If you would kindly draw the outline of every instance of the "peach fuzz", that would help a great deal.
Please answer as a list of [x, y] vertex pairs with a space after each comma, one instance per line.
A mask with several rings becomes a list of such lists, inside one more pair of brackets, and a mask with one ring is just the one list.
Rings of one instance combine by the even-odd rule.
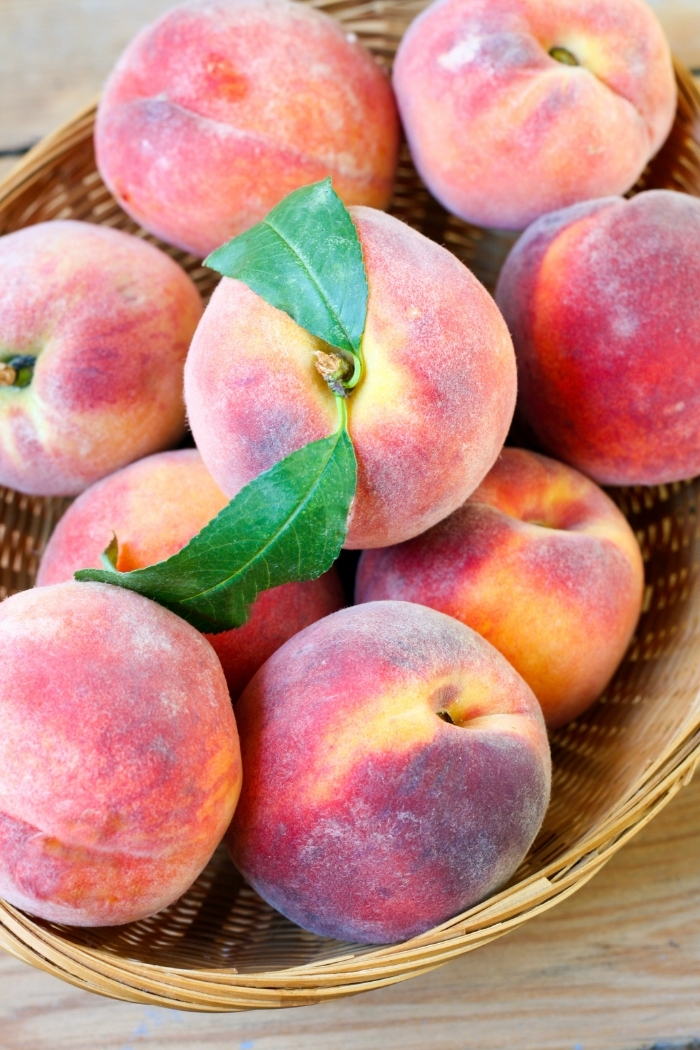
[[432, 610], [402, 602], [381, 602], [343, 610], [307, 628], [279, 650], [261, 669], [244, 692], [237, 709], [245, 776], [241, 799], [226, 840], [235, 863], [258, 892], [288, 918], [321, 935], [369, 943], [396, 941], [414, 936], [471, 906], [503, 884], [521, 863], [543, 819], [550, 790], [550, 754], [541, 712], [531, 690], [492, 646], [458, 622]]
[[437, 0], [412, 23], [398, 48], [393, 77], [400, 111], [415, 164], [429, 189], [449, 211], [476, 225], [520, 230], [543, 214], [582, 200], [626, 192], [637, 180], [649, 159], [660, 149], [672, 126], [676, 105], [676, 87], [670, 51], [656, 16], [642, 0], [455, 0]]
[[[37, 576], [38, 587], [71, 580], [79, 568], [101, 568], [100, 556], [115, 533], [119, 544], [118, 570], [126, 572], [165, 560], [186, 545], [228, 502], [204, 466], [197, 450], [187, 449], [156, 454], [131, 465], [92, 486], [75, 501], [58, 524], [45, 549]], [[232, 699], [236, 699], [262, 663], [297, 631], [344, 606], [344, 596], [335, 568], [316, 580], [290, 583], [262, 592], [252, 606], [250, 618], [242, 627], [214, 635], [206, 635], [221, 662]]]
[[672, 191], [648, 191], [628, 200], [612, 198], [584, 203], [543, 218], [529, 228], [507, 259], [495, 294], [513, 335], [519, 368], [519, 417], [531, 426], [543, 449], [568, 462], [602, 484], [622, 485], [667, 483], [700, 474], [700, 326], [697, 303], [700, 273], [697, 245], [700, 234], [700, 200]]
[[631, 528], [613, 502], [591, 481], [561, 463], [524, 450], [506, 448], [483, 483], [460, 509], [422, 536], [403, 544], [363, 554], [357, 571], [356, 600], [363, 603], [390, 599], [417, 602], [457, 618], [492, 643], [522, 676], [540, 701], [547, 726], [553, 729], [576, 717], [602, 693], [628, 646], [641, 610], [645, 574], [640, 550]]
[[[516, 371], [510, 335], [494, 302], [479, 282], [452, 254], [394, 218], [369, 208], [352, 208], [351, 212], [362, 246], [369, 287], [368, 314], [363, 342], [364, 376], [347, 401], [350, 431], [358, 461], [358, 483], [345, 546], [352, 548], [383, 546], [420, 533], [460, 505], [486, 474], [500, 451], [512, 417], [516, 390]], [[185, 371], [185, 396], [190, 424], [206, 466], [229, 497], [254, 477], [303, 445], [333, 433], [338, 427], [335, 401], [314, 366], [314, 350], [328, 348], [237, 280], [222, 279], [194, 336]]]
[[0, 238], [0, 363], [26, 355], [37, 360], [28, 386], [0, 385], [0, 484], [33, 494], [67, 496], [76, 494], [101, 477], [146, 454], [176, 443], [185, 431], [182, 397], [183, 367], [189, 343], [202, 312], [201, 296], [187, 274], [159, 249], [137, 238], [113, 229], [74, 221], [54, 221], [31, 226]]
[[309, 5], [277, 0], [193, 0], [172, 9], [138, 35], [124, 53], [108, 81], [97, 113], [96, 156], [101, 175], [119, 202], [134, 219], [161, 238], [201, 257], [257, 222], [290, 191], [330, 176], [344, 203], [386, 207], [391, 197], [398, 155], [399, 123], [389, 79], [368, 51], [332, 19]]
[[0, 604], [0, 628], [4, 647], [0, 694], [0, 895], [13, 905], [50, 921], [85, 926], [122, 924], [150, 915], [178, 898], [203, 869], [227, 828], [241, 788], [241, 764], [236, 726], [223, 674], [213, 650], [201, 635], [174, 614], [132, 592], [105, 585], [73, 582], [19, 593]]

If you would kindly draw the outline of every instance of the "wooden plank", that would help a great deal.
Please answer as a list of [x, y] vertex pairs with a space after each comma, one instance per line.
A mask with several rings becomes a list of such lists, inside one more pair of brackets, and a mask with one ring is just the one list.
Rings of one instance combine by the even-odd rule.
[[659, 18], [671, 43], [672, 49], [679, 59], [692, 69], [700, 69], [700, 5], [697, 0], [647, 0]]
[[0, 149], [19, 148], [33, 143], [71, 115], [97, 93], [119, 55], [138, 30], [173, 5], [172, 0], [0, 0], [0, 30], [3, 47], [0, 68]]
[[502, 1050], [633, 1050], [669, 1043], [677, 1049], [700, 1037], [700, 821], [700, 781], [699, 777], [590, 883], [571, 899], [510, 935], [425, 976], [383, 990], [329, 1004], [299, 1009], [226, 1015], [195, 1015], [114, 1002], [81, 992], [8, 957], [0, 957], [0, 1044], [4, 1050], [185, 1050], [206, 1046], [210, 1050]]
[[12, 157], [0, 157], [0, 180], [14, 168], [17, 162], [18, 158]]

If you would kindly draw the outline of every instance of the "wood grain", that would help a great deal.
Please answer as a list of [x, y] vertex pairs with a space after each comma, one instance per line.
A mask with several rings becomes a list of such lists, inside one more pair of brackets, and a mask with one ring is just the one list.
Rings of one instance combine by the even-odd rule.
[[692, 69], [700, 68], [700, 3], [696, 0], [647, 0], [659, 18], [671, 43], [674, 52], [680, 60]]
[[11, 157], [0, 157], [0, 180], [14, 168], [19, 158]]
[[77, 110], [96, 93], [121, 52], [139, 29], [174, 4], [171, 0], [0, 0], [0, 29], [3, 46], [0, 67], [0, 149], [20, 148], [33, 143]]
[[574, 897], [505, 938], [407, 983], [330, 1004], [290, 1010], [229, 1015], [194, 1015], [113, 1002], [72, 988], [7, 957], [0, 956], [0, 1044], [4, 1050], [240, 1050], [574, 1050], [639, 1050], [656, 1046], [678, 1050], [700, 1036], [700, 781], [699, 777], [594, 879]]

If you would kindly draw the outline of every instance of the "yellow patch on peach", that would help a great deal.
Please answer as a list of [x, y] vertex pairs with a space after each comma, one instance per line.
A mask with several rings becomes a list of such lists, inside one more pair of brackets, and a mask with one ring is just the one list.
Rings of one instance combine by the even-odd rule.
[[366, 381], [360, 384], [349, 402], [350, 412], [364, 429], [369, 431], [376, 425], [382, 426], [389, 417], [394, 422], [404, 421], [407, 426], [415, 425], [423, 426], [425, 414], [410, 395], [415, 385], [411, 359], [405, 356], [405, 348], [415, 337], [408, 323], [402, 323], [403, 319], [398, 311], [393, 312], [390, 321], [383, 317], [381, 305], [373, 310], [373, 302], [369, 308], [366, 328], [362, 343], [362, 348]]
[[437, 734], [450, 731], [448, 723], [439, 717], [438, 712], [447, 712], [457, 728], [477, 733], [504, 732], [537, 742], [539, 726], [515, 712], [503, 714], [490, 713], [497, 684], [495, 675], [482, 672], [483, 676], [454, 673], [411, 687], [405, 685], [389, 690], [377, 689], [377, 693], [346, 712], [339, 710], [331, 728], [316, 737], [309, 776], [305, 782], [304, 800], [320, 804], [335, 799], [340, 784], [374, 755], [384, 753], [396, 756], [409, 753], [433, 741]]
[[309, 774], [305, 781], [305, 798], [321, 803], [332, 800], [338, 789], [338, 784], [348, 777], [354, 768], [379, 751], [391, 752], [394, 756], [404, 754], [433, 740], [442, 724], [426, 702], [426, 686], [418, 686], [411, 688], [404, 686], [394, 690], [377, 690], [377, 695], [369, 698], [362, 704], [338, 715], [331, 728], [315, 739]]
[[[492, 647], [455, 620], [413, 603], [383, 602], [346, 609], [309, 627], [272, 657], [246, 690], [237, 709], [246, 773], [241, 801], [226, 839], [236, 864], [258, 893], [289, 918], [322, 935], [374, 943], [405, 939], [446, 920], [506, 882], [523, 858], [539, 826], [549, 795], [550, 765], [544, 724], [534, 696], [520, 677]], [[467, 720], [464, 728], [437, 717], [447, 707]]]
[[641, 557], [639, 545], [632, 531], [621, 530], [614, 521], [599, 519], [598, 521], [592, 522], [585, 529], [586, 535], [608, 541], [615, 544], [618, 548], [626, 554], [630, 564], [641, 567]]
[[410, 542], [364, 554], [359, 565], [356, 601], [409, 600], [437, 609], [470, 626], [494, 645], [527, 681], [541, 703], [548, 726], [559, 726], [586, 708], [604, 689], [629, 644], [640, 610], [644, 575], [641, 553], [633, 532], [611, 500], [588, 479], [560, 463], [522, 450], [506, 448], [488, 476], [461, 509], [436, 527]]

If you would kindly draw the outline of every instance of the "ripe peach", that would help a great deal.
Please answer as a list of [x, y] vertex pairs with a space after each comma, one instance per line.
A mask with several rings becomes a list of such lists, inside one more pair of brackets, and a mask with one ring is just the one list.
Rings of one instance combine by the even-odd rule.
[[393, 599], [420, 603], [452, 616], [481, 634], [509, 660], [539, 698], [546, 724], [552, 729], [574, 718], [600, 695], [624, 654], [640, 614], [644, 581], [643, 561], [635, 536], [622, 514], [597, 486], [579, 473], [551, 459], [519, 449], [505, 448], [486, 479], [460, 509], [423, 535], [399, 546], [363, 553], [358, 570], [356, 596], [358, 602]]
[[[460, 505], [485, 475], [501, 449], [514, 410], [516, 374], [511, 341], [502, 317], [485, 289], [452, 254], [391, 216], [365, 207], [350, 209], [361, 241], [369, 287], [368, 317], [363, 342], [365, 374], [348, 401], [349, 428], [358, 460], [358, 483], [345, 546], [353, 548], [383, 546], [420, 533]], [[231, 497], [255, 476], [295, 450], [337, 430], [337, 414], [333, 398], [314, 367], [313, 352], [326, 346], [237, 280], [222, 279], [195, 334], [185, 368], [185, 394], [190, 424], [205, 464], [224, 491]]]
[[335, 188], [346, 203], [386, 207], [391, 197], [398, 153], [398, 118], [389, 80], [371, 55], [334, 21], [311, 6], [279, 0], [191, 0], [171, 10], [137, 36], [124, 53], [108, 81], [96, 118], [96, 156], [101, 175], [119, 202], [134, 219], [165, 240], [201, 256], [261, 220], [268, 211], [292, 190], [332, 175]]
[[658, 484], [700, 474], [700, 327], [697, 304], [700, 268], [696, 246], [700, 233], [700, 200], [671, 191], [648, 191], [628, 200], [613, 198], [587, 202], [542, 218], [528, 229], [506, 261], [495, 293], [514, 337], [519, 373], [519, 414], [532, 428], [543, 448], [604, 484]]
[[167, 255], [140, 239], [109, 228], [70, 220], [37, 224], [0, 238], [0, 369], [4, 385], [0, 385], [0, 483], [27, 493], [68, 496], [77, 494], [94, 481], [133, 460], [176, 442], [183, 434], [182, 373], [188, 345], [202, 311], [201, 299], [191, 279]]
[[50, 921], [83, 925], [116, 925], [152, 914], [180, 896], [202, 870], [221, 838], [235, 808], [241, 784], [241, 763], [236, 726], [223, 674], [213, 650], [201, 635], [174, 614], [134, 593], [101, 584], [70, 583], [22, 592], [0, 604], [3, 655], [0, 687], [0, 895], [14, 905]]
[[469, 907], [504, 883], [523, 859], [542, 821], [550, 791], [550, 755], [541, 712], [529, 687], [491, 645], [457, 621], [432, 610], [402, 602], [380, 602], [343, 610], [309, 627], [287, 643], [258, 671], [236, 707], [246, 774], [240, 803], [226, 839], [236, 864], [258, 892], [291, 920], [321, 935], [372, 943], [409, 938]]
[[[114, 532], [119, 542], [118, 571], [130, 571], [165, 559], [176, 553], [229, 502], [205, 468], [196, 449], [165, 452], [140, 460], [92, 486], [75, 501], [56, 527], [40, 563], [36, 585], [43, 586], [71, 580], [79, 568], [101, 568], [100, 556]], [[254, 673], [274, 651], [299, 630], [342, 607], [344, 603], [341, 585], [334, 568], [317, 580], [289, 583], [261, 593], [252, 607], [249, 621], [238, 629], [206, 636], [220, 658], [232, 698], [236, 700]]]
[[491, 227], [521, 229], [543, 214], [581, 200], [626, 192], [635, 182], [671, 130], [676, 106], [676, 88], [670, 50], [654, 13], [640, 0], [437, 0], [413, 22], [400, 44], [394, 68], [394, 85], [409, 144], [417, 168], [430, 190], [451, 211], [470, 222]]

